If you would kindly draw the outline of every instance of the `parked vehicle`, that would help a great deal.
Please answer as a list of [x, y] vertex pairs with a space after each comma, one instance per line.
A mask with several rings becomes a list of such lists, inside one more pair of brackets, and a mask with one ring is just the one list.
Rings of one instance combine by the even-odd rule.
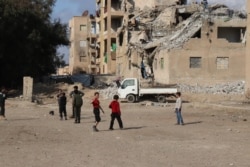
[[118, 89], [118, 94], [121, 99], [127, 99], [128, 102], [132, 103], [140, 100], [140, 97], [147, 95], [149, 95], [152, 97], [156, 98], [157, 101], [162, 103], [166, 102], [166, 98], [170, 96], [173, 96], [176, 92], [177, 94], [177, 88], [172, 87], [168, 88], [156, 87], [158, 88], [143, 88], [141, 87], [138, 79], [136, 78], [125, 78], [122, 82], [120, 87]]

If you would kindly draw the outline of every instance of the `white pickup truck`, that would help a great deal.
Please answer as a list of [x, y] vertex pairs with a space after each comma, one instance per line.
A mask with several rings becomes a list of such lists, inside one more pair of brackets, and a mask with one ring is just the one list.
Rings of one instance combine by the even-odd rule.
[[139, 101], [139, 98], [145, 95], [149, 95], [155, 97], [158, 102], [162, 103], [166, 102], [166, 98], [170, 96], [173, 96], [176, 92], [177, 94], [177, 88], [141, 88], [140, 85], [139, 80], [136, 78], [127, 78], [122, 81], [121, 85], [118, 89], [118, 94], [121, 99], [127, 99], [128, 102], [132, 103], [136, 101]]

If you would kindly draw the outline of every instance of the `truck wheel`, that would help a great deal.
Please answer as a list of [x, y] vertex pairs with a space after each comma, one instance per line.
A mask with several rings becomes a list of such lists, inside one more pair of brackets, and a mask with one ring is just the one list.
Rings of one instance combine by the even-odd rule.
[[133, 95], [128, 95], [127, 97], [127, 101], [130, 103], [134, 103], [135, 101], [135, 96]]
[[167, 102], [166, 101], [166, 97], [162, 95], [159, 95], [157, 98], [158, 102], [163, 103]]

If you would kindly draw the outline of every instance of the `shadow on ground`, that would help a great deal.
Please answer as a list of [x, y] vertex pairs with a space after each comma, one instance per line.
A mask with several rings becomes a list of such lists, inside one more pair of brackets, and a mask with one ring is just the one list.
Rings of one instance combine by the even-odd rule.
[[189, 122], [185, 123], [185, 125], [196, 124], [202, 123], [202, 121], [197, 121], [195, 122]]
[[[145, 127], [147, 126], [142, 126], [138, 127], [128, 127], [121, 129], [113, 129], [116, 130], [123, 130], [121, 131], [125, 130], [129, 130], [140, 129]], [[112, 130], [106, 129], [108, 130], [98, 130], [101, 131], [114, 131]]]

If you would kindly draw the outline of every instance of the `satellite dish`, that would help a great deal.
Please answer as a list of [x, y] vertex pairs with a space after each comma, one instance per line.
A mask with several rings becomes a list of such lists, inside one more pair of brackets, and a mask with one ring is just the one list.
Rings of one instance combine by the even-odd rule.
[[90, 18], [93, 19], [96, 17], [92, 14], [90, 14]]
[[90, 11], [86, 10], [82, 13], [82, 16], [88, 16], [89, 12]]

